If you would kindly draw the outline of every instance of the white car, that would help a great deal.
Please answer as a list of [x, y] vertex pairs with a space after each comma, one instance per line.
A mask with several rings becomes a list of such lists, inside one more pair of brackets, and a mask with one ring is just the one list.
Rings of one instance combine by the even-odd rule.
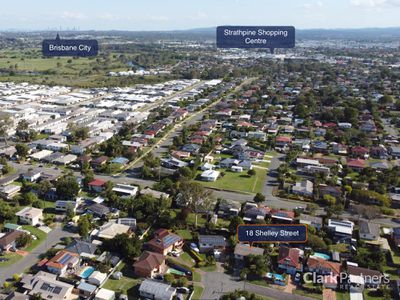
[[191, 243], [190, 246], [191, 249], [196, 252], [199, 253], [200, 251], [196, 243]]

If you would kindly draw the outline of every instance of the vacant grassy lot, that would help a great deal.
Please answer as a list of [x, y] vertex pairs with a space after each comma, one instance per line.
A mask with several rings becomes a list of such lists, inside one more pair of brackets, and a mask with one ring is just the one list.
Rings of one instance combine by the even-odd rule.
[[[196, 180], [202, 184], [207, 187], [223, 190], [233, 191], [254, 194], [258, 192], [262, 192], [263, 186], [265, 181], [266, 175], [267, 170], [258, 168], [254, 168], [256, 175], [251, 176], [247, 175], [247, 171], [239, 172], [233, 172], [229, 170], [222, 170], [225, 174], [224, 176], [219, 178], [214, 182], [206, 182], [199, 180], [199, 175]], [[199, 170], [198, 175], [202, 174]]]

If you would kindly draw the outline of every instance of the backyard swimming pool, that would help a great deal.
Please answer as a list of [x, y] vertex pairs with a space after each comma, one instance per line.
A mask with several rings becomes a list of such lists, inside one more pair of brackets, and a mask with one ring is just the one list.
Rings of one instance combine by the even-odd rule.
[[326, 260], [330, 260], [331, 256], [327, 254], [316, 252], [312, 255], [311, 256], [311, 257], [315, 257], [320, 258]]
[[78, 276], [82, 278], [82, 279], [86, 279], [93, 273], [95, 269], [93, 267], [89, 266], [81, 270], [81, 271]]

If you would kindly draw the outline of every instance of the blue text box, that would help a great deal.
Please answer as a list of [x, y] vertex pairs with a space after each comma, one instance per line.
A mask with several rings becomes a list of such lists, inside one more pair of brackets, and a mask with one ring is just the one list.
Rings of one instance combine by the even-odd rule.
[[295, 28], [292, 26], [217, 26], [217, 48], [268, 48], [272, 50], [276, 48], [293, 48], [295, 45]]
[[61, 39], [57, 38], [55, 39], [47, 39], [43, 40], [42, 45], [42, 51], [44, 56], [54, 57], [55, 56], [69, 56], [84, 57], [97, 56], [99, 50], [98, 41], [96, 40], [91, 40], [69, 39]]
[[289, 225], [281, 224], [277, 225], [273, 224], [263, 224], [261, 225], [239, 225], [237, 231], [238, 241], [242, 242], [255, 243], [280, 243], [278, 242], [287, 243], [303, 243], [307, 241], [307, 226], [301, 224]]

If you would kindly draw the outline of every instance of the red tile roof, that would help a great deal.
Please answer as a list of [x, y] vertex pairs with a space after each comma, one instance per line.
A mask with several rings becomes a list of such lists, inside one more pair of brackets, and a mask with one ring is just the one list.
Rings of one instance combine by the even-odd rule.
[[102, 186], [107, 183], [106, 182], [106, 181], [100, 179], [96, 179], [88, 183], [88, 185], [93, 186]]

